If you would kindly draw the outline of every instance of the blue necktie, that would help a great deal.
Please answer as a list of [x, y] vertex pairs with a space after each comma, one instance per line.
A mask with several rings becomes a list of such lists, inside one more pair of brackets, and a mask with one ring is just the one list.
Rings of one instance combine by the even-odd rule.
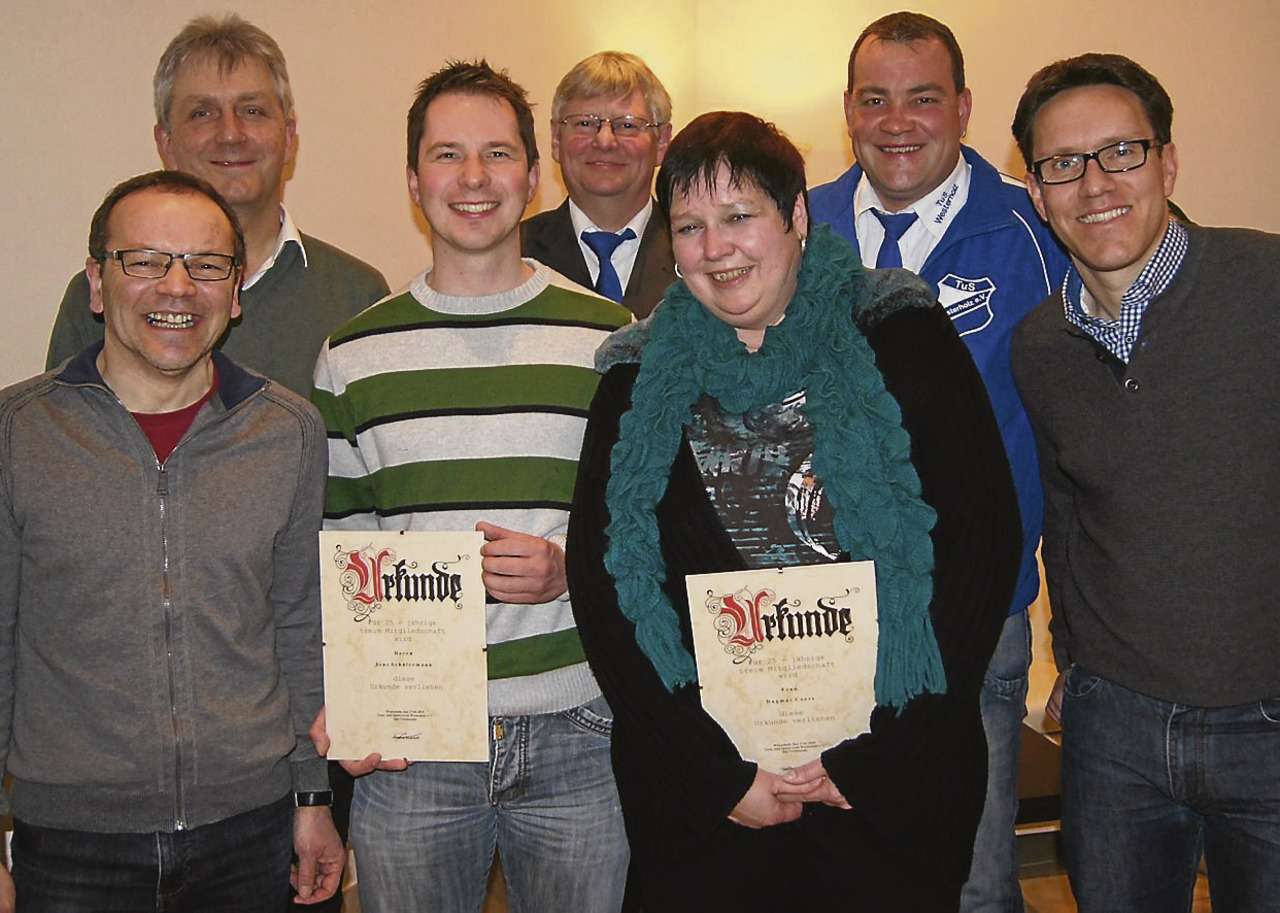
[[631, 228], [626, 228], [620, 233], [604, 231], [583, 231], [581, 238], [599, 259], [599, 273], [594, 289], [602, 295], [616, 302], [622, 302], [623, 291], [619, 277], [611, 261], [612, 254], [621, 243], [637, 237]]
[[884, 239], [879, 250], [875, 266], [877, 268], [901, 267], [903, 263], [899, 243], [901, 237], [917, 219], [917, 214], [913, 212], [889, 214], [872, 208], [873, 214], [884, 228]]

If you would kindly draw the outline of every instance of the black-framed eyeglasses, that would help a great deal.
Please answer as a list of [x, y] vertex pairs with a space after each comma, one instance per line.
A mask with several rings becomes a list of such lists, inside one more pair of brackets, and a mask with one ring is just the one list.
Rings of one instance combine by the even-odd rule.
[[598, 114], [583, 113], [565, 115], [556, 122], [565, 126], [572, 135], [581, 136], [595, 136], [602, 128], [604, 124], [608, 123], [614, 136], [620, 139], [637, 138], [643, 135], [646, 129], [661, 127], [662, 123], [648, 121], [642, 117], [630, 114], [613, 117], [606, 117]]
[[1140, 168], [1146, 163], [1149, 149], [1163, 146], [1153, 139], [1134, 139], [1113, 143], [1091, 152], [1066, 153], [1050, 156], [1034, 162], [1032, 166], [1033, 172], [1041, 183], [1049, 185], [1073, 182], [1083, 177], [1089, 161], [1094, 159], [1102, 171], [1109, 173], [1120, 173]]
[[196, 281], [219, 281], [229, 279], [238, 263], [236, 257], [218, 253], [176, 253], [144, 249], [106, 250], [106, 256], [118, 261], [125, 275], [136, 278], [157, 279], [164, 277], [175, 260], [181, 260], [190, 278]]

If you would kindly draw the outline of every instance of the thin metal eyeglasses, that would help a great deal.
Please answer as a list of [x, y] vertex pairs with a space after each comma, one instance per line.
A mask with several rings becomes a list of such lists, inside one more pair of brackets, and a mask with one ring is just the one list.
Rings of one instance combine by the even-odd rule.
[[176, 253], [143, 249], [106, 250], [106, 256], [118, 261], [125, 275], [136, 278], [157, 279], [164, 277], [175, 260], [180, 260], [192, 281], [219, 281], [229, 279], [239, 261], [233, 256], [217, 253]]
[[595, 136], [602, 128], [604, 124], [608, 123], [614, 136], [621, 139], [640, 137], [645, 129], [660, 127], [665, 124], [654, 122], [650, 122], [639, 116], [630, 114], [613, 117], [607, 117], [596, 114], [584, 113], [580, 114], [569, 114], [559, 119], [557, 123], [566, 126], [572, 134], [580, 136]]
[[1047, 157], [1034, 162], [1032, 166], [1033, 173], [1041, 183], [1049, 185], [1069, 183], [1078, 180], [1084, 176], [1089, 160], [1095, 160], [1102, 171], [1108, 173], [1120, 173], [1140, 168], [1146, 163], [1149, 149], [1160, 149], [1163, 144], [1151, 139], [1134, 139], [1113, 143], [1091, 152], [1064, 153]]

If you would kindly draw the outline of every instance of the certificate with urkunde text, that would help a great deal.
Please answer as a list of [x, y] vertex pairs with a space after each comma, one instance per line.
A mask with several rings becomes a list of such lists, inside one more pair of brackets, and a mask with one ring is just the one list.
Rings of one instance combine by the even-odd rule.
[[702, 705], [727, 733], [744, 758], [776, 773], [815, 759], [825, 749], [867, 731], [873, 707], [878, 631], [874, 562], [864, 561], [687, 576], [686, 580]]
[[387, 759], [407, 758], [412, 761], [488, 761], [485, 593], [481, 577], [481, 532], [323, 531], [320, 536], [326, 714], [330, 759], [360, 759], [375, 751]]

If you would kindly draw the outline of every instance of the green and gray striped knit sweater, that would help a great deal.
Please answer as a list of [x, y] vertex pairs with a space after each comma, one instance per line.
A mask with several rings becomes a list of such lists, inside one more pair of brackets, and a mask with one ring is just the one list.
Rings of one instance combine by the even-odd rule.
[[[373, 305], [333, 334], [319, 356], [313, 398], [324, 417], [329, 437], [329, 471], [325, 507], [325, 528], [465, 531], [482, 519], [510, 529], [563, 542], [587, 413], [598, 382], [592, 355], [609, 333], [631, 320], [625, 308], [589, 293], [536, 261], [524, 261], [536, 270], [532, 278], [514, 289], [494, 296], [452, 298], [429, 289], [424, 272], [405, 291]], [[490, 603], [486, 611], [490, 715], [548, 713], [585, 703], [601, 693], [585, 661], [568, 597], [537, 605]]]

